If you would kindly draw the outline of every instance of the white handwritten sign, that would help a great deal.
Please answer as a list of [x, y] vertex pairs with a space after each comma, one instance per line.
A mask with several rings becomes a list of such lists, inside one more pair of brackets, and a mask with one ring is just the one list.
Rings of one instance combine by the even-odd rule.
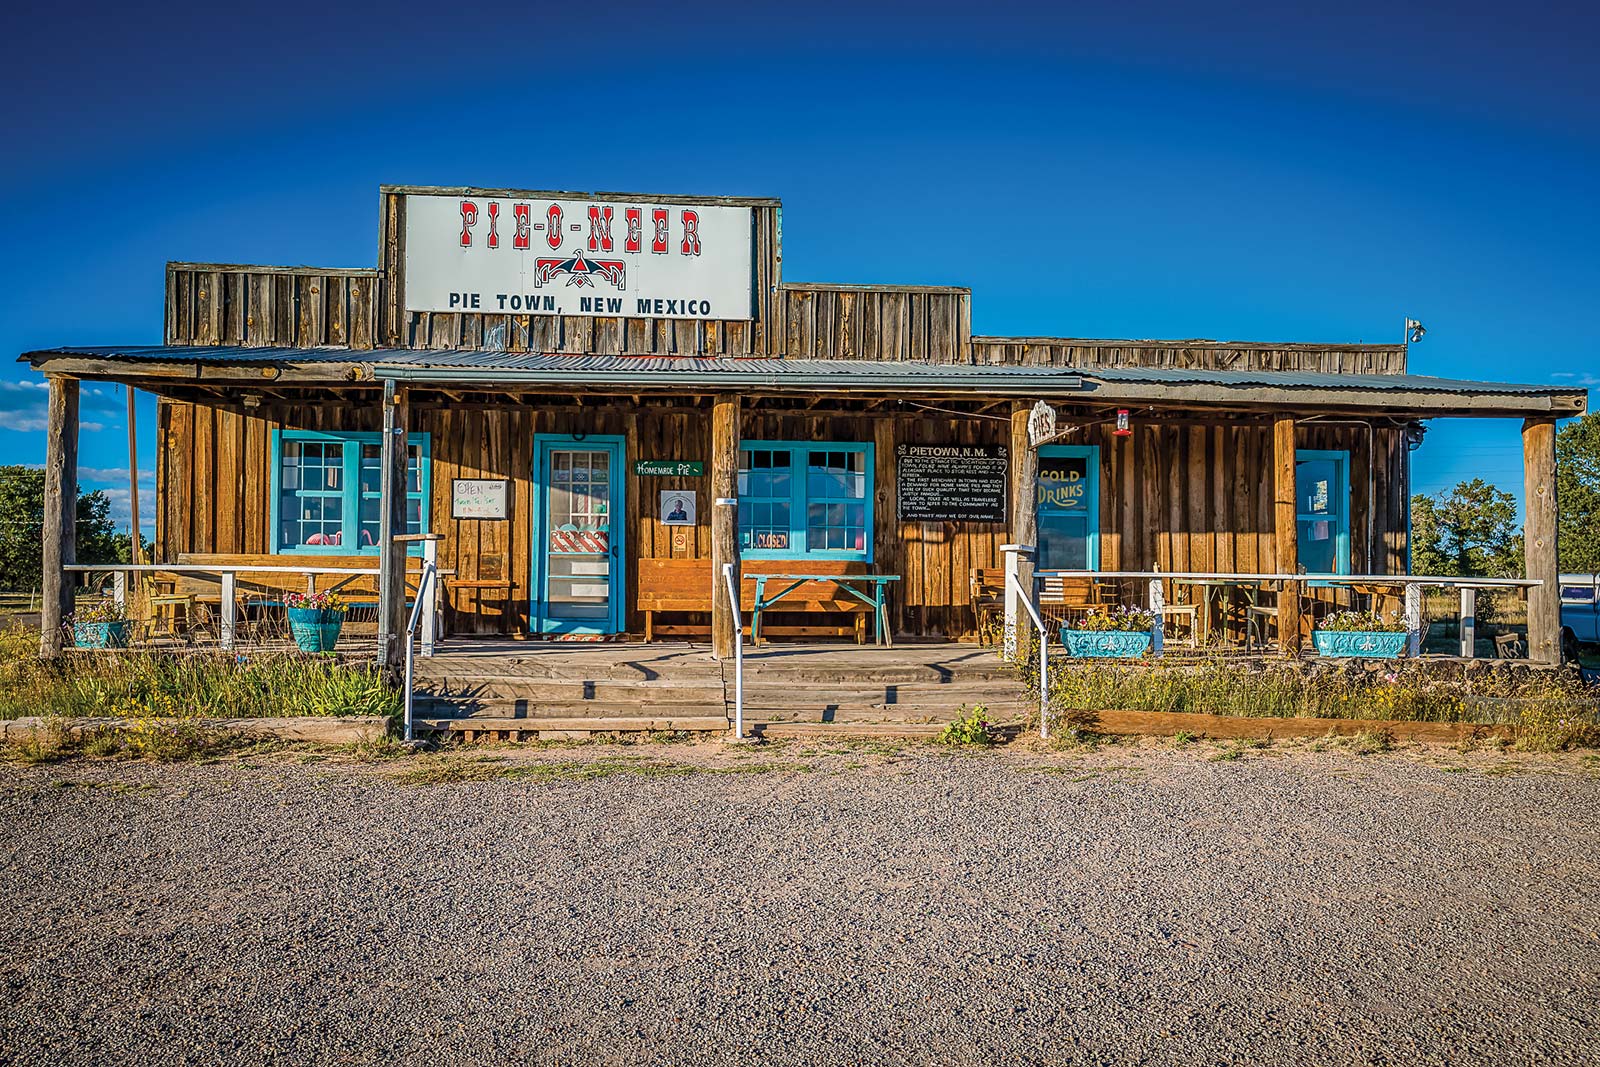
[[504, 519], [507, 514], [507, 480], [455, 479], [453, 483], [451, 517], [455, 519]]

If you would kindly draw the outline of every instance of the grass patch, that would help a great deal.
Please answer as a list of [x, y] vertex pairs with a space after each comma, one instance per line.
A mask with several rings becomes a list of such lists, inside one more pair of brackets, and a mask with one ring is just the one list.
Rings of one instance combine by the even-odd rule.
[[512, 762], [499, 757], [450, 753], [441, 755], [423, 755], [391, 777], [405, 785], [430, 786], [487, 781], [527, 781], [534, 782], [585, 781], [621, 776], [648, 778], [683, 777], [700, 774], [719, 775], [736, 775], [807, 772], [813, 769], [812, 764], [775, 761], [724, 766], [704, 766], [636, 757], [605, 757], [592, 760]]
[[352, 715], [393, 717], [402, 710], [400, 691], [385, 684], [376, 668], [283, 652], [246, 655], [223, 652], [76, 656], [44, 661], [38, 654], [38, 635], [22, 630], [0, 630], [0, 720], [34, 715], [75, 717], [178, 718], [201, 715], [230, 718]]
[[1074, 716], [1106, 709], [1258, 717], [1312, 717], [1406, 721], [1512, 724], [1531, 734], [1541, 750], [1600, 743], [1600, 689], [1567, 674], [1523, 668], [1454, 670], [1435, 664], [1402, 660], [1375, 671], [1347, 663], [1284, 663], [1267, 661], [1182, 663], [1159, 661], [1124, 664], [1079, 662], [1055, 672], [1051, 695], [1052, 721], [1070, 721]]

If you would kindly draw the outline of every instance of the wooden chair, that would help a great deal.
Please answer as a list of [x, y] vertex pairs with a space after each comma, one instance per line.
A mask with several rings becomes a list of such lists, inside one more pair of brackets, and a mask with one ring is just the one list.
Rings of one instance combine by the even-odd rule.
[[1003, 638], [1005, 603], [1005, 570], [998, 568], [974, 568], [970, 573], [969, 594], [977, 619], [979, 643], [986, 646], [1000, 643]]
[[1068, 625], [1094, 608], [1105, 605], [1103, 590], [1091, 577], [1046, 576], [1040, 583], [1039, 604], [1042, 613], [1052, 620]]

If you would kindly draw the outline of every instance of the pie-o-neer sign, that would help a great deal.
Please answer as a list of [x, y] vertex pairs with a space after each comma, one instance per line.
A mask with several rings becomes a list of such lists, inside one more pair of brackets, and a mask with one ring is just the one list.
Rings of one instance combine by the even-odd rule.
[[748, 319], [752, 317], [752, 209], [711, 203], [602, 199], [579, 200], [508, 196], [410, 194], [404, 204], [404, 301], [407, 311], [709, 319]]

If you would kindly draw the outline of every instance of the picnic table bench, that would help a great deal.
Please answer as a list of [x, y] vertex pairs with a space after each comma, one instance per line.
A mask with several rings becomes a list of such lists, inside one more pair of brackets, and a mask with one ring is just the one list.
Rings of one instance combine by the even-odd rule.
[[[768, 624], [764, 619], [759, 629], [762, 634], [806, 637], [854, 635], [858, 643], [864, 642], [866, 616], [873, 615], [880, 633], [888, 635], [887, 610], [880, 607], [881, 590], [872, 596], [858, 595], [858, 590], [842, 591], [837, 579], [865, 577], [863, 564], [850, 561], [809, 561], [804, 564], [808, 575], [787, 584], [781, 596], [768, 597], [752, 584], [741, 587], [741, 609], [754, 636], [757, 600], [766, 599], [761, 609], [808, 615], [853, 615], [852, 625], [807, 620], [804, 624]], [[654, 641], [658, 635], [710, 635], [710, 621], [661, 621], [657, 616], [687, 614], [708, 617], [712, 609], [712, 567], [709, 558], [643, 559], [638, 559], [636, 606], [643, 616], [645, 641]], [[788, 562], [750, 560], [742, 564], [743, 577], [752, 581], [763, 576], [771, 578], [784, 576]]]
[[[756, 583], [751, 625], [752, 644], [761, 644], [761, 613], [813, 583], [832, 583], [841, 591], [871, 608], [875, 622], [876, 643], [892, 646], [893, 640], [887, 624], [886, 587], [889, 582], [901, 580], [899, 575], [873, 574], [827, 574], [782, 572], [750, 574], [743, 577]], [[779, 582], [782, 587], [769, 597], [766, 593], [768, 582]], [[871, 586], [871, 595], [866, 591]]]

